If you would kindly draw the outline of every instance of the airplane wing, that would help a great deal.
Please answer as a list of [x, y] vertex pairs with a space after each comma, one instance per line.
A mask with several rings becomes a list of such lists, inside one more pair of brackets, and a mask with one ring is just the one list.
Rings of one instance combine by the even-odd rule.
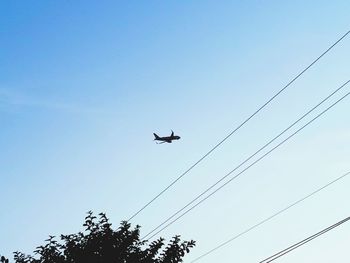
[[170, 137], [173, 137], [174, 135], [174, 133], [171, 129], [172, 132]]

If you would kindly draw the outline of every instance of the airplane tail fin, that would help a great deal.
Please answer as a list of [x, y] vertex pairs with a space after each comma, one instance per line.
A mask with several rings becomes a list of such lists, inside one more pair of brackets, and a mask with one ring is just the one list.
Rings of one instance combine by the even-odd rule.
[[161, 138], [155, 133], [153, 133], [153, 134], [155, 138], [155, 140]]

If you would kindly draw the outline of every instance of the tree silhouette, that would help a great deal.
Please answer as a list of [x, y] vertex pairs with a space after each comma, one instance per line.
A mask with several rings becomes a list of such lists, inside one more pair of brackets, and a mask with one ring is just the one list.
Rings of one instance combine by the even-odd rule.
[[[165, 248], [164, 238], [161, 238], [148, 244], [148, 240], [140, 240], [140, 226], [137, 225], [133, 230], [128, 222], [123, 221], [118, 229], [114, 230], [111, 227], [112, 225], [104, 213], [100, 213], [98, 220], [93, 214], [93, 212], [89, 211], [84, 223], [85, 231], [76, 234], [60, 235], [61, 242], [56, 241], [54, 236], [49, 236], [45, 245], [39, 247], [34, 251], [35, 257], [18, 252], [14, 252], [14, 259], [16, 263], [172, 263], [183, 262], [183, 258], [195, 245], [195, 241], [181, 241], [178, 235], [172, 238]], [[8, 263], [7, 259], [1, 256], [0, 263]]]
[[0, 262], [3, 263], [7, 263], [10, 261], [3, 256], [0, 257]]

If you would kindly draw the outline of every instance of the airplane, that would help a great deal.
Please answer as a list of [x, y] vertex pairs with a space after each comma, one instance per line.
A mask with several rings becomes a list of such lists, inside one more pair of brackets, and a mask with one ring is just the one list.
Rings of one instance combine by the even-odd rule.
[[172, 143], [173, 140], [178, 140], [182, 137], [176, 135], [175, 136], [173, 131], [170, 132], [172, 132], [170, 136], [161, 137], [159, 136], [155, 133], [153, 133], [155, 138], [153, 139], [157, 141], [162, 141], [159, 143], [158, 144], [166, 143], [164, 142], [171, 143]]

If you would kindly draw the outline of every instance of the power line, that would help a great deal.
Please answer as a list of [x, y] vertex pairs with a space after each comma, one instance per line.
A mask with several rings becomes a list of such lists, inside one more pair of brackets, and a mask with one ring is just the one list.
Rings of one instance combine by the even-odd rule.
[[335, 42], [325, 51], [303, 70], [280, 90], [261, 106], [251, 115], [246, 119], [232, 131], [223, 139], [218, 143], [210, 150], [178, 177], [153, 198], [140, 209], [131, 216], [127, 221], [131, 220], [152, 203], [163, 194], [178, 181], [189, 172], [202, 161], [208, 156], [222, 144], [230, 137], [242, 127], [251, 119], [257, 114], [271, 102], [286, 89], [302, 75], [309, 69], [319, 60], [338, 44], [340, 42], [350, 33], [350, 29], [340, 38]]
[[145, 238], [158, 229], [174, 217], [192, 204], [205, 194], [208, 192], [221, 182], [230, 175], [237, 170], [264, 149], [281, 136], [299, 122], [313, 111], [330, 98], [344, 87], [348, 82], [346, 82], [346, 83], [342, 85], [325, 98], [301, 117], [288, 127], [285, 129], [279, 134], [272, 139], [262, 147], [255, 152], [237, 166], [232, 170], [215, 183], [208, 188], [194, 199], [185, 206], [179, 210], [174, 214], [167, 219], [161, 224], [159, 225], [150, 232], [143, 238]]
[[238, 234], [205, 253], [191, 261], [191, 263], [198, 261], [206, 256], [207, 256], [217, 250], [231, 242], [242, 236], [272, 219], [281, 214], [300, 203], [311, 197], [316, 194], [335, 183], [350, 174], [350, 172], [347, 172], [323, 186], [314, 191], [300, 199], [280, 210], [272, 215], [268, 217], [256, 224], [250, 227]]
[[[320, 113], [319, 114], [293, 133], [281, 142], [275, 146], [270, 150], [264, 154], [236, 175], [230, 179], [222, 185], [208, 195], [193, 206], [177, 217], [154, 234], [150, 237], [148, 239], [152, 238], [159, 233], [182, 217], [203, 202], [220, 190], [229, 183], [235, 179], [250, 168], [268, 155], [298, 133], [329, 110], [349, 95], [350, 95], [350, 91], [343, 96]], [[167, 219], [167, 222], [177, 214], [185, 209], [183, 208], [177, 212]], [[152, 231], [152, 234], [155, 230], [154, 228], [151, 232], [146, 235], [143, 239], [148, 236]], [[344, 86], [350, 82], [350, 80], [346, 82], [341, 86]], [[165, 225], [164, 221], [161, 225]], [[189, 203], [193, 203], [194, 200], [193, 200]], [[186, 207], [190, 205], [188, 204], [187, 203]], [[157, 230], [160, 226], [160, 224], [157, 228]]]
[[[148, 238], [150, 239], [165, 229], [189, 212], [202, 203], [233, 180], [235, 179], [243, 173], [268, 155], [273, 151], [284, 143], [295, 135], [322, 115], [327, 111], [338, 103], [350, 94], [350, 92], [349, 92], [325, 110], [319, 114], [310, 121], [296, 131], [285, 139], [270, 150], [255, 161], [232, 178], [226, 182], [218, 188], [196, 204], [187, 210], [179, 216], [169, 223], [162, 228], [150, 237]], [[177, 214], [181, 211], [179, 211], [169, 218], [172, 218]], [[164, 222], [160, 225], [162, 225], [166, 222]], [[154, 233], [154, 230], [150, 231]], [[182, 207], [181, 212], [183, 209]], [[149, 234], [145, 235], [148, 236]]]
[[[183, 211], [188, 207], [207, 193], [211, 190], [221, 182], [259, 153], [281, 136], [289, 130], [303, 119], [321, 105], [347, 85], [350, 81], [348, 80], [320, 102], [312, 108], [302, 116], [289, 126], [276, 136], [250, 156], [242, 162], [232, 170], [216, 182], [208, 188], [187, 204], [156, 227], [150, 232], [143, 237], [143, 239], [147, 238], [151, 234], [164, 225], [177, 215]], [[263, 158], [268, 154], [278, 147], [291, 137], [297, 133], [294, 133], [281, 143], [276, 146], [266, 154], [261, 157], [256, 161], [252, 164], [246, 168], [223, 185], [221, 186], [189, 210], [193, 209], [194, 207], [198, 205], [210, 196], [219, 190], [224, 186], [230, 182], [235, 179], [241, 174], [248, 169], [258, 161]], [[299, 129], [297, 132], [301, 130]]]
[[271, 262], [284, 255], [307, 243], [318, 237], [335, 228], [341, 225], [350, 220], [350, 217], [348, 217], [328, 227], [313, 235], [312, 235], [301, 241], [296, 243], [289, 247], [283, 250], [282, 250], [275, 254], [259, 262], [260, 263], [266, 263]]

